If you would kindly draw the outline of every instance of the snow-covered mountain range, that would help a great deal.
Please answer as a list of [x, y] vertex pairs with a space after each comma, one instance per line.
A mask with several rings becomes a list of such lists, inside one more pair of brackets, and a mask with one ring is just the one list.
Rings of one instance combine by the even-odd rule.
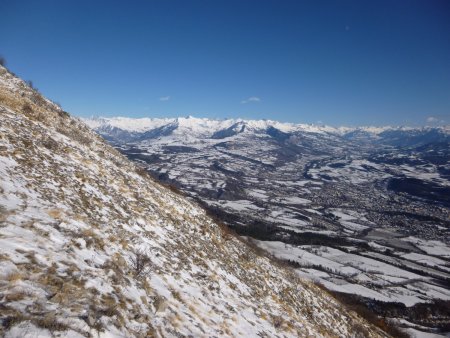
[[245, 135], [254, 134], [260, 135], [267, 134], [273, 137], [292, 138], [313, 134], [325, 137], [330, 137], [363, 142], [375, 142], [390, 145], [399, 145], [416, 146], [425, 144], [431, 141], [436, 142], [450, 139], [450, 126], [413, 128], [409, 127], [334, 127], [323, 125], [300, 124], [286, 123], [269, 120], [254, 120], [232, 119], [218, 120], [188, 116], [176, 118], [135, 118], [119, 117], [107, 118], [97, 117], [82, 119], [85, 123], [108, 140], [119, 143], [128, 142], [137, 142], [165, 137], [192, 139], [222, 139], [241, 134]]

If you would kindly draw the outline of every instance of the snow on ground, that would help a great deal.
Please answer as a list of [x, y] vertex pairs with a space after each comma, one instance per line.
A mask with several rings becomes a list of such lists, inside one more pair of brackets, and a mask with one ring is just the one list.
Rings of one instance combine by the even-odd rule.
[[[0, 67], [0, 95], [7, 98], [0, 103], [0, 290], [2, 305], [0, 334], [9, 337], [48, 337], [52, 335], [63, 337], [98, 336], [102, 337], [189, 336], [201, 337], [242, 336], [254, 337], [331, 336], [353, 336], [362, 325], [373, 337], [385, 335], [342, 307], [339, 303], [315, 286], [296, 277], [292, 271], [273, 265], [267, 257], [257, 255], [239, 239], [232, 236], [211, 220], [201, 208], [158, 184], [99, 138], [78, 120], [73, 119]], [[22, 112], [25, 103], [31, 107]]]
[[[305, 246], [297, 247], [282, 242], [272, 241], [260, 241], [254, 240], [255, 244], [273, 255], [279, 259], [298, 263], [301, 267], [296, 271], [299, 275], [319, 282], [329, 289], [340, 292], [356, 294], [365, 297], [387, 302], [401, 302], [407, 306], [411, 306], [417, 303], [430, 301], [432, 299], [450, 299], [450, 292], [444, 288], [428, 283], [428, 279], [417, 274], [402, 269], [394, 265], [370, 258], [328, 247], [320, 246]], [[343, 276], [337, 279], [336, 275]]]
[[247, 190], [247, 193], [248, 195], [258, 199], [265, 200], [267, 200], [269, 197], [266, 191], [258, 189], [254, 189], [250, 190]]
[[311, 201], [307, 199], [294, 196], [290, 196], [292, 197], [283, 197], [276, 199], [273, 200], [276, 202], [290, 204], [296, 205], [299, 204], [301, 205], [306, 204], [310, 204], [311, 202]]
[[220, 204], [226, 208], [230, 208], [237, 211], [254, 210], [262, 210], [264, 209], [258, 207], [251, 202], [252, 201], [244, 200], [238, 200], [236, 201], [220, 201]]
[[445, 257], [446, 257], [450, 258], [450, 251], [448, 246], [444, 243], [440, 241], [432, 240], [434, 241], [425, 240], [414, 237], [407, 237], [409, 238], [405, 238], [402, 240], [407, 241], [413, 243], [418, 247], [425, 252], [430, 255]]
[[408, 328], [404, 330], [412, 337], [410, 338], [442, 338], [447, 336], [435, 334], [433, 333], [429, 333], [417, 330], [418, 329]]
[[438, 267], [442, 269], [446, 270], [450, 272], [450, 267], [445, 265], [449, 265], [449, 263], [439, 258], [427, 255], [416, 253], [410, 252], [412, 253], [407, 253], [400, 256], [403, 258], [433, 267]]

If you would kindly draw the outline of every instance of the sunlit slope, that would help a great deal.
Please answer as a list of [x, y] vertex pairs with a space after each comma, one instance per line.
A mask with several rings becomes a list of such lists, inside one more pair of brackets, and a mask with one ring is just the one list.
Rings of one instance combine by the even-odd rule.
[[214, 337], [231, 336], [271, 337], [320, 336], [354, 336], [377, 337], [383, 334], [343, 307], [317, 287], [296, 277], [289, 271], [272, 264], [267, 258], [259, 256], [208, 218], [201, 208], [156, 183], [87, 128], [82, 122], [73, 118], [0, 66], [0, 321], [0, 334], [8, 337], [49, 336], [53, 333], [70, 337], [99, 336], [118, 337], [174, 336]]

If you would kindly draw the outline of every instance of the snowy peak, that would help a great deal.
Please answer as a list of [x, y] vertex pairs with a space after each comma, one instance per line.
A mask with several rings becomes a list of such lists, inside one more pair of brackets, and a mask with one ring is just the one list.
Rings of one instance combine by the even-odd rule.
[[174, 122], [174, 119], [161, 119], [143, 118], [139, 118], [117, 117], [113, 118], [91, 117], [93, 118], [83, 119], [84, 122], [93, 129], [101, 128], [106, 127], [112, 127], [124, 130], [130, 132], [143, 132]]
[[82, 119], [94, 130], [107, 126], [112, 126], [130, 132], [144, 132], [161, 127], [162, 125], [175, 124], [181, 130], [189, 130], [196, 134], [211, 135], [219, 131], [231, 128], [237, 128], [246, 130], [257, 131], [265, 130], [270, 127], [274, 127], [283, 131], [293, 131], [302, 129], [306, 131], [316, 132], [320, 132], [325, 130], [329, 130], [330, 127], [318, 127], [306, 125], [297, 125], [289, 123], [285, 123], [269, 120], [254, 120], [232, 119], [219, 120], [203, 118], [196, 118], [192, 116], [187, 117], [169, 118], [162, 119], [154, 118], [136, 118], [136, 119], [124, 117], [102, 118], [92, 118]]
[[420, 128], [400, 127], [338, 127], [285, 123], [269, 120], [254, 120], [232, 119], [219, 120], [203, 118], [197, 118], [190, 116], [186, 117], [159, 119], [143, 118], [135, 119], [122, 117], [112, 118], [93, 118], [84, 120], [92, 129], [110, 141], [122, 142], [133, 142], [164, 137], [208, 139], [224, 139], [240, 135], [244, 136], [261, 135], [285, 135], [278, 140], [288, 140], [290, 135], [295, 138], [302, 137], [323, 137], [340, 138], [344, 141], [363, 142], [378, 142], [396, 146], [416, 146], [425, 144], [431, 141], [435, 142], [448, 141], [450, 137], [450, 127], [424, 127]]

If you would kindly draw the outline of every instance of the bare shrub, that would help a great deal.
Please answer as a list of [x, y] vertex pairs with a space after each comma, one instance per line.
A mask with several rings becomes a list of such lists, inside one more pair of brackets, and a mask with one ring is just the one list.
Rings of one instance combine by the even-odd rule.
[[37, 90], [38, 89], [33, 88], [34, 90], [31, 97], [32, 102], [39, 106], [45, 106], [47, 105], [47, 101], [44, 98]]
[[276, 329], [280, 328], [283, 324], [283, 320], [281, 316], [274, 316], [272, 319], [273, 325]]
[[[70, 114], [68, 112], [61, 110], [59, 112], [58, 110], [58, 115], [62, 118], [69, 118], [70, 116]], [[59, 107], [61, 108], [60, 104]]]
[[176, 185], [172, 183], [167, 183], [169, 184], [162, 184], [174, 193], [181, 196], [186, 196], [186, 194], [182, 191]]
[[31, 106], [27, 103], [26, 103], [22, 106], [22, 110], [25, 115], [29, 115], [28, 116], [33, 114], [33, 110]]
[[42, 141], [42, 145], [46, 148], [50, 150], [57, 150], [59, 146], [59, 143], [52, 138], [50, 137], [48, 137]]
[[134, 256], [131, 257], [131, 265], [133, 269], [135, 276], [138, 277], [149, 272], [152, 268], [153, 264], [150, 257], [148, 255], [145, 251], [141, 250], [138, 250], [134, 252]]
[[138, 166], [136, 168], [136, 173], [142, 177], [144, 178], [148, 178], [149, 175], [145, 168], [146, 167]]
[[0, 65], [2, 66], [6, 66], [6, 59], [2, 56], [0, 56]]
[[[16, 310], [14, 314], [3, 318], [2, 324], [3, 328], [3, 329], [8, 330], [14, 326], [22, 322], [30, 320], [29, 319], [29, 317], [17, 311]], [[1, 330], [0, 332], [1, 334]]]

